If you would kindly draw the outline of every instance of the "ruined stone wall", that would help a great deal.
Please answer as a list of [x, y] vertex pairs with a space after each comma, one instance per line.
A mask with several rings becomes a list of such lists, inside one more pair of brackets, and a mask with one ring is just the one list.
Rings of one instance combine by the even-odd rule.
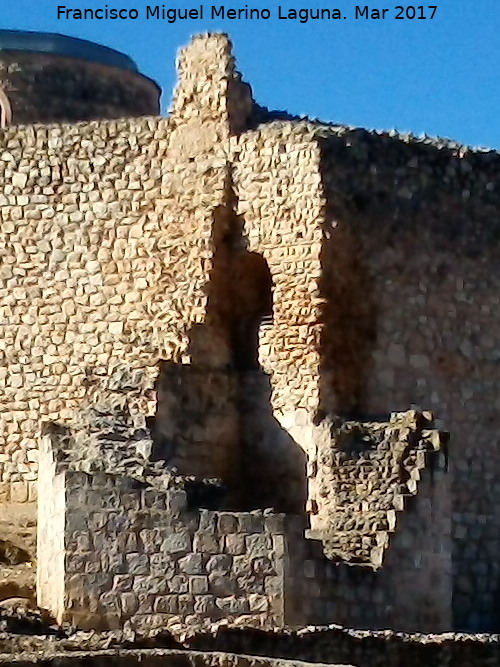
[[[500, 651], [498, 640], [491, 641], [488, 636], [409, 636], [403, 637], [385, 633], [326, 631], [320, 629], [304, 635], [281, 636], [277, 637], [275, 632], [260, 636], [250, 631], [241, 630], [241, 637], [217, 637], [211, 642], [222, 647], [226, 644], [245, 646], [245, 653], [241, 654], [219, 650], [193, 651], [169, 649], [135, 649], [125, 648], [90, 651], [84, 650], [43, 655], [31, 653], [23, 653], [17, 656], [15, 664], [21, 667], [75, 667], [84, 663], [90, 667], [160, 667], [167, 663], [173, 667], [217, 667], [222, 663], [228, 667], [324, 667], [400, 667], [405, 664], [411, 667], [427, 667], [430, 663], [436, 667], [447, 667], [451, 664], [455, 667], [494, 667], [498, 662]], [[249, 654], [256, 650], [265, 651], [268, 646], [274, 655], [283, 652], [287, 657], [269, 658], [265, 652], [258, 656]], [[12, 656], [1, 655], [0, 664], [12, 664]], [[301, 656], [308, 656], [306, 662]]]
[[270, 271], [272, 283], [272, 315], [262, 322], [258, 337], [260, 370], [243, 374], [241, 389], [244, 471], [249, 493], [249, 503], [255, 486], [259, 486], [259, 501], [289, 512], [303, 512], [306, 502], [306, 458], [312, 444], [312, 419], [317, 408], [318, 392], [318, 342], [320, 326], [318, 322], [322, 200], [318, 168], [319, 155], [310, 130], [297, 128], [290, 123], [274, 123], [253, 132], [248, 132], [232, 141], [233, 175], [237, 200], [237, 212], [241, 219], [248, 250], [263, 257]]
[[[155, 399], [151, 393], [161, 360], [165, 362], [156, 388], [162, 399], [154, 428], [157, 456], [167, 458], [183, 472], [232, 479], [238, 472], [237, 458], [239, 426], [235, 408], [234, 381], [230, 374], [231, 346], [224, 318], [227, 308], [224, 284], [229, 253], [225, 240], [232, 223], [231, 176], [227, 158], [230, 123], [243, 125], [252, 105], [249, 91], [236, 75], [228, 41], [223, 35], [195, 39], [179, 58], [179, 79], [170, 120], [151, 118], [72, 125], [6, 129], [0, 136], [0, 209], [1, 223], [0, 322], [2, 326], [0, 369], [1, 497], [19, 501], [34, 500], [39, 421], [68, 422], [82, 401], [88, 399], [122, 363], [146, 373], [144, 401], [146, 414], [155, 415]], [[214, 414], [214, 400], [205, 400], [210, 386], [222, 408]], [[186, 414], [195, 415], [190, 432], [185, 431]], [[203, 131], [200, 136], [200, 108], [203, 112]], [[203, 84], [210, 72], [210, 86]]]
[[[313, 623], [341, 622], [356, 627], [391, 627], [401, 630], [448, 628], [451, 622], [451, 587], [450, 506], [445, 461], [436, 449], [434, 466], [425, 471], [418, 464], [420, 442], [417, 436], [404, 461], [398, 460], [408, 491], [393, 481], [393, 471], [385, 459], [367, 483], [383, 490], [368, 497], [360, 489], [361, 507], [353, 507], [340, 524], [336, 520], [343, 506], [338, 484], [330, 500], [330, 524], [316, 534], [306, 532], [307, 518], [278, 515], [269, 510], [237, 513], [219, 510], [225, 506], [224, 489], [217, 481], [178, 476], [164, 461], [147, 461], [152, 442], [137, 407], [131, 379], [125, 378], [122, 388], [104, 391], [97, 401], [84, 407], [75, 417], [73, 429], [51, 424], [42, 445], [39, 478], [38, 589], [40, 605], [49, 608], [59, 619], [66, 618], [83, 627], [121, 628], [129, 621], [143, 632], [165, 625], [199, 628], [221, 619], [262, 626], [302, 626]], [[387, 524], [386, 515], [391, 515], [395, 493], [403, 514]], [[399, 416], [385, 430], [400, 431], [406, 422]], [[414, 498], [408, 486], [417, 480], [420, 492]], [[391, 445], [396, 456], [400, 455], [395, 444], [383, 439], [379, 446]], [[357, 486], [362, 485], [364, 477], [350, 473]], [[377, 571], [371, 569], [375, 550]], [[435, 431], [422, 431], [430, 437]]]
[[212, 512], [207, 510], [188, 512], [183, 495], [138, 488], [131, 480], [66, 473], [66, 533], [65, 618], [81, 627], [120, 627], [128, 619], [134, 627], [146, 630], [165, 627], [173, 621], [198, 626], [219, 619], [279, 627], [283, 624], [284, 517]]
[[[322, 399], [327, 411], [339, 406], [363, 413], [380, 414], [414, 405], [434, 410], [451, 435], [451, 454], [454, 555], [454, 626], [461, 629], [492, 630], [498, 627], [497, 601], [500, 588], [498, 550], [500, 546], [498, 511], [500, 504], [498, 436], [500, 417], [498, 406], [499, 385], [496, 334], [500, 329], [498, 306], [500, 285], [497, 277], [500, 197], [498, 187], [499, 154], [491, 152], [474, 152], [450, 143], [376, 134], [343, 128], [329, 128], [321, 140], [323, 181], [328, 198], [328, 225], [348, 228], [358, 273], [365, 286], [363, 299], [372, 309], [376, 332], [346, 324], [345, 338], [351, 338], [351, 353], [323, 360], [323, 366], [338, 364], [337, 378], [347, 375], [353, 354], [357, 354], [358, 383], [345, 402], [338, 398], [347, 392], [330, 378], [323, 388]], [[335, 271], [334, 248], [324, 256], [330, 271]], [[349, 299], [349, 282], [343, 288], [344, 299]], [[328, 335], [333, 339], [336, 330], [329, 328]]]
[[225, 172], [220, 162], [182, 163], [168, 143], [169, 120], [146, 119], [106, 122], [72, 126], [55, 126], [5, 130], [0, 137], [1, 224], [0, 321], [2, 325], [0, 379], [2, 394], [0, 412], [2, 497], [22, 501], [34, 499], [39, 425], [41, 420], [68, 421], [83, 398], [122, 361], [148, 372], [151, 388], [161, 357], [175, 364], [188, 363], [189, 331], [193, 323], [204, 321], [206, 300], [204, 289], [209, 277], [213, 212], [224, 193]]
[[[46, 667], [75, 667], [83, 662], [90, 667], [135, 667], [139, 665], [143, 667], [160, 667], [168, 663], [171, 667], [218, 667], [222, 662], [228, 667], [313, 667], [303, 661], [276, 659], [246, 655], [242, 656], [221, 652], [202, 652], [161, 648], [145, 649], [130, 649], [114, 648], [89, 652], [85, 650], [68, 652], [64, 651], [42, 657], [40, 654], [35, 658], [33, 653], [22, 653], [17, 656], [16, 664], [20, 667], [33, 667], [40, 664]], [[6, 664], [13, 659], [2, 654], [0, 658], [0, 664]], [[354, 667], [347, 664], [335, 665], [328, 663], [329, 667]], [[321, 663], [318, 667], [327, 667]]]
[[377, 570], [384, 561], [391, 535], [398, 530], [398, 521], [410, 500], [419, 494], [419, 483], [425, 471], [433, 472], [436, 467], [448, 470], [448, 434], [435, 430], [431, 413], [408, 412], [392, 413], [389, 419], [374, 421], [350, 421], [339, 418], [324, 423], [324, 440], [318, 443], [318, 457], [310, 462], [316, 473], [316, 497], [317, 513], [311, 518], [312, 530], [324, 540], [326, 554], [333, 560], [368, 565]]
[[237, 628], [220, 628], [216, 636], [208, 634], [195, 637], [187, 645], [198, 650], [224, 651], [238, 654], [310, 661], [317, 663], [332, 663], [351, 664], [357, 667], [400, 667], [407, 665], [411, 667], [424, 667], [428, 665], [462, 667], [492, 667], [498, 663], [500, 655], [500, 644], [498, 635], [436, 634], [399, 634], [386, 629], [382, 631], [351, 630], [335, 627], [312, 627], [279, 633]]
[[405, 512], [398, 515], [396, 531], [390, 535], [381, 567], [375, 570], [365, 564], [354, 564], [344, 560], [330, 561], [321, 556], [323, 544], [311, 542], [308, 546], [309, 553], [306, 562], [303, 599], [310, 605], [310, 623], [317, 624], [337, 623], [346, 627], [380, 629], [390, 628], [395, 631], [412, 632], [436, 632], [449, 630], [452, 625], [451, 509], [447, 474], [441, 469], [425, 472], [419, 484], [418, 495], [405, 502]]
[[246, 130], [253, 111], [253, 102], [249, 86], [243, 82], [235, 67], [235, 62], [232, 52], [232, 44], [226, 35], [213, 33], [195, 36], [189, 45], [179, 51], [177, 61], [179, 81], [175, 89], [170, 112], [174, 120], [174, 140], [183, 153], [192, 157], [208, 152], [212, 153], [221, 147], [228, 150], [228, 141], [231, 135]]
[[[174, 624], [201, 627], [222, 618], [235, 622], [280, 628], [284, 623], [284, 582], [287, 575], [288, 523], [284, 516], [264, 512], [244, 513], [217, 512], [189, 507], [189, 498], [181, 487], [164, 488], [118, 474], [98, 473], [89, 474], [72, 469], [52, 451], [49, 443], [43, 451], [40, 482], [44, 489], [63, 488], [63, 505], [56, 510], [63, 521], [54, 521], [54, 500], [50, 494], [39, 499], [39, 529], [44, 533], [39, 555], [38, 593], [39, 603], [57, 615], [59, 621], [66, 620], [80, 627], [110, 629], [123, 627], [126, 622], [144, 632]], [[51, 567], [51, 550], [42, 548], [51, 542], [63, 545], [63, 569]], [[63, 591], [63, 606], [55, 598], [54, 591]]]
[[[367, 567], [328, 560], [321, 542], [304, 539], [305, 518], [278, 515], [268, 511], [238, 512], [199, 510], [192, 506], [194, 496], [173, 478], [163, 477], [124, 477], [122, 470], [140, 468], [130, 450], [115, 473], [95, 472], [86, 458], [78, 464], [89, 473], [74, 469], [75, 462], [55, 452], [49, 436], [44, 441], [40, 468], [38, 597], [41, 606], [48, 608], [59, 618], [84, 628], [114, 629], [128, 623], [142, 632], [168, 627], [199, 629], [221, 620], [260, 627], [302, 626], [312, 624], [342, 623], [351, 627], [391, 628], [403, 631], [447, 629], [451, 622], [450, 510], [446, 474], [439, 468], [421, 480], [419, 495], [409, 504], [387, 551], [384, 566], [376, 572]], [[94, 463], [102, 468], [105, 453]], [[83, 448], [79, 443], [75, 454]]]
[[159, 113], [159, 88], [153, 81], [135, 72], [88, 61], [51, 54], [3, 50], [0, 57], [0, 87], [8, 98], [11, 109], [11, 123], [17, 125], [33, 123], [72, 122], [87, 120], [155, 115]]
[[[254, 109], [249, 88], [239, 79], [225, 36], [198, 37], [179, 57], [180, 78], [169, 121], [158, 118], [4, 130], [0, 135], [0, 468], [1, 498], [34, 501], [39, 421], [70, 422], [83, 401], [90, 401], [123, 364], [145, 375], [140, 403], [150, 422], [156, 454], [189, 475], [221, 477], [236, 492], [230, 503], [244, 509], [271, 507], [290, 514], [308, 510], [314, 527], [319, 527], [332, 508], [318, 500], [321, 479], [333, 478], [338, 468], [317, 469], [327, 423], [335, 416], [379, 415], [417, 405], [434, 410], [452, 434], [452, 475], [454, 624], [458, 627], [492, 629], [496, 624], [500, 538], [497, 436], [497, 316], [498, 154], [466, 153], [463, 148], [305, 123], [269, 122], [249, 131]], [[421, 537], [424, 566], [413, 582], [431, 592], [436, 571], [444, 572], [440, 601], [448, 600], [447, 564], [434, 557], [448, 528], [442, 524], [427, 526], [417, 511], [413, 532]], [[417, 545], [404, 529], [400, 550], [395, 541], [387, 588], [407, 580], [409, 551]], [[401, 599], [386, 600], [385, 591], [362, 581], [359, 590], [377, 605], [402, 607], [414, 623], [445, 618], [441, 608], [423, 620], [410, 614]], [[357, 599], [345, 574], [336, 588], [346, 617], [375, 622], [369, 614], [356, 617], [352, 608]]]

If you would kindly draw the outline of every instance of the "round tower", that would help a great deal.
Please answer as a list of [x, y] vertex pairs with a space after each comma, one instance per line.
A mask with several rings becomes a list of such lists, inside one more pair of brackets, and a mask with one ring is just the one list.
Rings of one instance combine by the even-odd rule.
[[159, 114], [160, 89], [154, 81], [140, 74], [134, 61], [124, 54], [92, 42], [58, 34], [22, 31], [0, 30], [0, 125], [63, 122], [68, 122]]

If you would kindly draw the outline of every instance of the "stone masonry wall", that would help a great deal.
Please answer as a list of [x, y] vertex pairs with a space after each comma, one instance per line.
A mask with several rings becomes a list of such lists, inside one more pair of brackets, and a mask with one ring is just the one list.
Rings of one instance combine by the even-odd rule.
[[[185, 474], [221, 478], [241, 495], [231, 501], [240, 508], [273, 507], [278, 511], [317, 515], [318, 455], [327, 424], [337, 416], [361, 420], [416, 406], [434, 410], [452, 436], [451, 489], [454, 625], [459, 628], [491, 630], [498, 626], [497, 599], [500, 589], [500, 551], [497, 379], [498, 281], [498, 154], [468, 151], [457, 145], [295, 121], [271, 122], [271, 115], [256, 128], [251, 92], [236, 73], [229, 40], [220, 34], [195, 38], [179, 59], [180, 81], [174, 97], [171, 117], [7, 129], [0, 133], [0, 498], [19, 501], [34, 500], [40, 420], [69, 423], [84, 400], [91, 402], [123, 364], [144, 375], [142, 400], [156, 440], [158, 454]], [[435, 526], [428, 526], [425, 554], [445, 549]], [[430, 589], [433, 568], [416, 580]]]
[[16, 125], [35, 123], [71, 122], [151, 115], [159, 114], [159, 88], [153, 81], [137, 73], [123, 69], [63, 56], [3, 50], [0, 57], [0, 87], [8, 98], [12, 114], [11, 122]]
[[[430, 664], [440, 667], [494, 667], [498, 662], [500, 651], [498, 639], [492, 640], [487, 636], [453, 636], [399, 636], [394, 634], [315, 629], [305, 634], [278, 636], [276, 632], [262, 635], [249, 631], [241, 631], [241, 635], [204, 638], [207, 644], [219, 646], [218, 650], [193, 651], [164, 649], [112, 649], [89, 652], [83, 651], [60, 652], [42, 656], [34, 653], [18, 655], [16, 663], [19, 667], [74, 667], [82, 662], [91, 667], [160, 667], [167, 663], [173, 667], [217, 667], [222, 663], [228, 667], [324, 667], [402, 667], [426, 667]], [[224, 645], [243, 646], [240, 654], [223, 649]], [[13, 657], [3, 655], [0, 664], [11, 664]], [[281, 653], [287, 657], [268, 658], [267, 648], [274, 656]], [[259, 650], [259, 656], [250, 655]]]
[[[154, 211], [154, 199], [161, 194], [163, 178], [161, 147], [169, 122], [153, 119], [72, 126], [36, 127], [22, 131], [12, 128], [3, 131], [0, 167], [2, 190], [0, 197], [2, 269], [0, 282], [2, 328], [0, 382], [3, 390], [0, 417], [2, 440], [2, 495], [15, 501], [34, 500], [39, 426], [40, 419], [68, 420], [81, 398], [93, 390], [85, 376], [97, 367], [107, 373], [114, 360], [132, 353], [141, 366], [155, 366], [161, 340], [168, 346], [169, 336], [158, 336], [165, 282], [169, 280], [160, 255], [150, 252], [162, 242], [160, 215]], [[182, 334], [177, 328], [169, 334], [174, 347]]]
[[223, 618], [233, 621], [280, 627], [283, 623], [284, 517], [270, 515], [219, 513], [206, 510], [187, 512], [185, 497], [181, 494], [155, 492], [150, 489], [137, 489], [134, 481], [67, 473], [65, 619], [81, 627], [119, 627], [127, 620], [135, 627], [145, 630], [166, 627], [173, 622], [197, 625]]
[[374, 569], [364, 564], [354, 564], [340, 560], [333, 562], [324, 557], [322, 543], [308, 542], [304, 568], [303, 595], [304, 606], [309, 605], [309, 623], [323, 625], [333, 622], [347, 627], [381, 629], [391, 628], [396, 631], [411, 632], [436, 632], [449, 630], [452, 623], [451, 513], [448, 474], [441, 467], [423, 473], [417, 496], [410, 499], [405, 505], [405, 511], [398, 516], [396, 530], [390, 537], [381, 567]]
[[[62, 651], [45, 656], [23, 653], [18, 656], [16, 663], [21, 667], [33, 667], [38, 664], [44, 667], [71, 667], [79, 664], [83, 661], [90, 667], [148, 667], [160, 667], [167, 664], [173, 667], [217, 667], [222, 663], [228, 667], [313, 667], [302, 661], [276, 659], [244, 655], [237, 655], [221, 652], [203, 652], [161, 648], [145, 649], [130, 649], [115, 648], [89, 652], [85, 650], [76, 650], [69, 652]], [[1, 654], [0, 659], [0, 664], [7, 664], [12, 658]], [[329, 663], [329, 667], [354, 667], [345, 663], [341, 665]]]
[[[172, 119], [151, 118], [72, 125], [8, 128], [0, 133], [0, 323], [2, 332], [0, 343], [0, 498], [21, 502], [35, 499], [37, 452], [40, 420], [68, 422], [83, 399], [90, 398], [122, 362], [147, 374], [151, 390], [158, 372], [159, 360], [164, 359], [178, 370], [171, 376], [176, 378], [183, 369], [199, 382], [192, 386], [191, 398], [195, 401], [205, 385], [205, 373], [226, 368], [228, 360], [226, 333], [216, 312], [207, 313], [215, 239], [213, 235], [214, 215], [227, 198], [226, 125], [215, 115], [213, 140], [204, 152], [197, 151], [195, 161], [185, 140], [197, 115], [177, 102], [177, 115]], [[175, 437], [182, 429], [174, 426], [174, 440], [165, 448], [181, 452], [189, 473], [226, 477], [234, 474], [237, 437], [231, 413], [202, 434], [205, 447], [200, 448], [200, 433], [178, 446]], [[204, 94], [212, 101], [212, 90], [197, 90], [199, 106], [205, 107]], [[220, 72], [221, 86], [230, 74], [233, 61], [227, 53], [227, 70]], [[185, 91], [182, 76], [176, 99], [181, 100]], [[183, 75], [188, 88], [189, 72]], [[150, 416], [156, 411], [151, 401]]]
[[[105, 473], [88, 474], [70, 468], [63, 462], [53, 464], [55, 455], [48, 436], [43, 450], [40, 483], [44, 489], [61, 488], [64, 494], [63, 503], [55, 503], [52, 495], [41, 496], [39, 502], [39, 530], [43, 531], [43, 545], [63, 543], [63, 569], [52, 568], [51, 549], [39, 550], [38, 603], [54, 612], [59, 621], [65, 620], [83, 628], [121, 628], [127, 622], [143, 632], [177, 623], [199, 627], [223, 618], [233, 622], [280, 628], [284, 623], [284, 581], [287, 575], [287, 521], [283, 515], [259, 512], [247, 513], [218, 512], [189, 508], [186, 493], [181, 487], [161, 488], [138, 479]], [[63, 606], [59, 605], [54, 592], [63, 590]]]
[[[298, 450], [307, 448], [306, 405], [314, 403], [314, 337], [303, 344], [311, 363], [304, 365], [300, 348], [291, 354], [315, 316], [314, 293], [300, 283], [305, 266], [312, 276], [319, 248], [314, 239], [320, 204], [299, 185], [306, 178], [319, 187], [318, 177], [310, 174], [317, 161], [309, 132], [296, 131], [288, 124], [229, 141], [227, 108], [222, 106], [229, 89], [232, 113], [249, 114], [248, 90], [233, 77], [234, 65], [225, 41], [215, 36], [213, 43], [195, 42], [180, 63], [181, 77], [170, 120], [148, 119], [4, 131], [0, 164], [3, 268], [1, 274], [4, 360], [0, 375], [4, 396], [0, 412], [5, 440], [2, 465], [3, 497], [21, 501], [35, 498], [38, 419], [69, 421], [73, 410], [122, 362], [147, 371], [152, 388], [160, 358], [165, 360], [159, 384], [163, 412], [158, 413], [157, 432], [180, 469], [195, 474], [234, 478], [240, 468], [237, 458], [239, 423], [231, 406], [244, 399], [227, 372], [231, 359], [225, 288], [229, 262], [236, 266], [242, 253], [262, 255], [269, 266], [273, 283], [274, 323], [260, 342], [260, 355], [273, 370], [273, 404], [284, 427], [275, 422], [280, 431], [297, 422], [301, 441], [291, 458], [295, 486], [299, 485], [306, 458]], [[179, 400], [177, 381], [182, 376], [195, 413], [209, 377], [220, 377], [217, 393], [226, 415], [207, 414], [186, 438], [181, 412], [169, 410]], [[199, 90], [194, 70], [204, 72], [214, 59], [214, 52], [227, 63], [212, 80], [219, 92]], [[212, 127], [211, 141], [204, 147], [199, 144], [198, 114], [189, 100], [198, 94], [198, 107], [208, 109], [203, 128]], [[240, 209], [248, 208], [239, 238], [233, 238], [233, 248], [225, 248], [224, 234], [234, 234], [239, 211], [234, 208], [236, 189]], [[309, 236], [289, 230], [290, 213], [302, 219]], [[261, 452], [267, 451], [260, 434], [249, 433], [248, 441]], [[257, 173], [266, 174], [262, 194], [256, 197]], [[239, 275], [234, 284], [252, 284], [252, 275]], [[265, 231], [271, 215], [276, 218], [271, 236]], [[238, 155], [236, 169], [229, 169], [229, 155]], [[264, 391], [263, 400], [270, 410], [271, 396]], [[269, 197], [275, 202], [275, 212], [266, 206]], [[287, 418], [286, 401], [295, 407]], [[302, 492], [293, 509], [305, 502]], [[286, 270], [280, 268], [285, 256], [289, 257]], [[284, 160], [286, 154], [295, 156], [295, 161]], [[281, 305], [296, 304], [295, 311]]]
[[187, 645], [200, 651], [223, 651], [247, 656], [252, 655], [308, 661], [318, 664], [335, 662], [363, 667], [426, 667], [431, 664], [440, 667], [493, 667], [498, 664], [500, 657], [500, 643], [498, 635], [436, 634], [402, 634], [384, 630], [378, 632], [346, 629], [335, 626], [331, 627], [312, 627], [278, 633], [234, 628], [220, 628], [216, 636], [210, 633], [195, 637]]
[[[74, 426], [48, 425], [41, 450], [39, 479], [38, 590], [39, 602], [59, 618], [87, 628], [121, 628], [130, 624], [144, 633], [163, 626], [198, 629], [217, 621], [275, 627], [340, 621], [355, 627], [391, 627], [402, 630], [447, 628], [451, 622], [450, 509], [447, 475], [438, 460], [419, 483], [419, 494], [405, 502], [405, 514], [388, 527], [381, 521], [382, 506], [353, 509], [339, 528], [335, 522], [343, 503], [338, 487], [329, 502], [340, 506], [331, 513], [332, 526], [325, 525], [316, 542], [303, 538], [307, 518], [276, 515], [270, 510], [238, 513], [223, 511], [225, 490], [215, 481], [180, 476], [163, 461], [148, 461], [153, 443], [137, 404], [138, 390], [132, 387], [133, 379], [124, 372], [122, 379], [75, 415]], [[367, 566], [373, 564], [374, 534], [380, 550], [376, 572]], [[408, 423], [399, 415], [390, 423], [394, 431]], [[366, 546], [369, 562], [360, 561], [359, 546]], [[384, 491], [390, 501], [392, 486]], [[358, 521], [364, 520], [360, 538]], [[383, 502], [373, 493], [373, 502]], [[349, 558], [359, 561], [345, 565]]]
[[333, 560], [368, 565], [377, 570], [382, 565], [393, 533], [398, 532], [398, 522], [414, 496], [419, 495], [419, 484], [424, 471], [448, 467], [447, 434], [434, 429], [432, 414], [409, 411], [405, 413], [392, 413], [389, 419], [375, 422], [337, 420], [325, 425], [324, 441], [318, 444], [318, 457], [310, 462], [316, 473], [316, 513], [310, 517], [313, 532], [323, 540], [327, 556]]
[[306, 503], [306, 459], [312, 444], [312, 419], [317, 407], [319, 359], [318, 355], [320, 298], [317, 283], [320, 273], [322, 202], [318, 165], [319, 155], [309, 128], [295, 128], [291, 123], [274, 123], [232, 139], [233, 177], [237, 201], [236, 212], [241, 219], [248, 250], [260, 254], [269, 268], [272, 281], [272, 316], [259, 329], [258, 352], [261, 369], [259, 373], [247, 373], [243, 379], [241, 389], [244, 470], [250, 495], [258, 480], [260, 500], [287, 512], [302, 512]]
[[[500, 562], [497, 557], [500, 541], [498, 513], [500, 505], [498, 431], [500, 423], [498, 361], [495, 341], [500, 327], [498, 307], [500, 284], [497, 278], [500, 196], [498, 177], [500, 158], [496, 152], [472, 151], [454, 143], [370, 133], [360, 130], [327, 128], [318, 131], [322, 152], [322, 174], [328, 201], [327, 217], [331, 226], [349, 228], [354, 256], [364, 272], [365, 301], [372, 304], [376, 336], [362, 329], [348, 331], [353, 347], [364, 350], [356, 400], [348, 406], [366, 414], [380, 414], [414, 405], [433, 410], [450, 432], [453, 452], [449, 462], [452, 475], [454, 602], [454, 628], [486, 631], [498, 628], [497, 602], [500, 589]], [[331, 405], [336, 389], [330, 383], [330, 395], [323, 399]], [[335, 258], [333, 247], [328, 257]]]

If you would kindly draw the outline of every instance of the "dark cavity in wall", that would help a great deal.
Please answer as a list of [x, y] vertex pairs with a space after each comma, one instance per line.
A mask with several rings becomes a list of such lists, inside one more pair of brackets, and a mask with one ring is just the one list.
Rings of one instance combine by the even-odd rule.
[[259, 330], [273, 322], [273, 286], [271, 273], [265, 257], [248, 249], [243, 220], [235, 214], [236, 202], [229, 177], [225, 203], [214, 210], [212, 234], [213, 262], [206, 288], [207, 306], [204, 321], [193, 326], [189, 332], [189, 351], [191, 363], [185, 365], [166, 360], [162, 363], [157, 385], [158, 397], [158, 411], [153, 426], [156, 458], [166, 458], [180, 470], [204, 476], [219, 476], [229, 489], [225, 504], [226, 509], [255, 509], [272, 507], [279, 511], [298, 513], [304, 511], [306, 496], [306, 465], [304, 452], [274, 417], [271, 402], [271, 381], [259, 365]]
[[234, 369], [241, 371], [258, 370], [260, 366], [258, 357], [259, 331], [262, 324], [272, 322], [273, 315], [272, 282], [271, 275], [266, 260], [260, 255], [254, 252], [237, 252], [233, 259], [230, 272], [231, 282], [230, 286], [232, 311], [231, 334]]

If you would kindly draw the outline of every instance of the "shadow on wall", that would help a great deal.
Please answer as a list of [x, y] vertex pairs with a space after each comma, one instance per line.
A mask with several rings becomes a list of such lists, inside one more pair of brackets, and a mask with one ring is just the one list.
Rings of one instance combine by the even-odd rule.
[[182, 474], [193, 474], [203, 477], [219, 477], [228, 487], [227, 508], [244, 510], [272, 507], [281, 512], [301, 513], [305, 511], [306, 493], [306, 462], [304, 452], [274, 417], [271, 402], [271, 381], [259, 366], [259, 329], [273, 321], [273, 286], [271, 273], [265, 258], [258, 253], [249, 251], [242, 220], [234, 213], [234, 197], [228, 185], [227, 204], [215, 209], [212, 232], [213, 262], [205, 290], [208, 298], [204, 323], [192, 325], [189, 331], [189, 364], [178, 364], [168, 360], [162, 361], [157, 382], [158, 405], [156, 417], [151, 425], [154, 439], [154, 458], [167, 460], [177, 467]]
[[365, 411], [365, 393], [376, 342], [377, 326], [377, 307], [369, 279], [360, 260], [358, 246], [347, 216], [342, 215], [339, 207], [328, 202], [321, 254], [322, 276], [320, 282], [320, 293], [324, 301], [321, 320], [324, 324], [320, 342], [320, 393], [318, 411], [316, 417], [317, 424], [327, 417], [340, 416], [347, 418], [359, 418]]
[[282, 426], [274, 415], [271, 399], [272, 393], [271, 376], [262, 371], [242, 374], [240, 382], [240, 401], [242, 421], [242, 477], [243, 509], [249, 510], [272, 507], [278, 512], [296, 515], [304, 514], [307, 500], [307, 459], [303, 449]]

